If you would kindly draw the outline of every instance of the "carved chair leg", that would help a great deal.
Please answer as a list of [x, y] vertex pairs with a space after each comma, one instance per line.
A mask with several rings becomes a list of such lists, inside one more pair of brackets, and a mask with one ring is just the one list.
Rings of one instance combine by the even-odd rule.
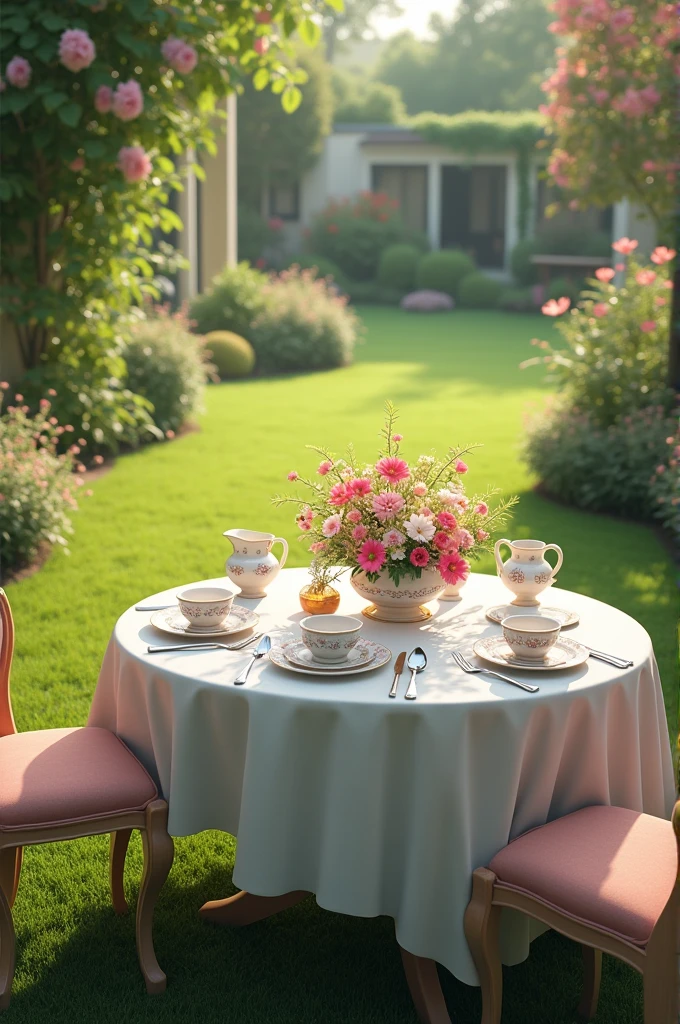
[[465, 934], [480, 980], [482, 999], [482, 1013], [481, 1024], [500, 1024], [502, 1004], [502, 969], [498, 946], [500, 908], [492, 905], [493, 892], [496, 876], [488, 868], [479, 868], [473, 874], [472, 896], [465, 913], [464, 922]]
[[3, 891], [11, 908], [14, 904], [19, 884], [23, 853], [22, 847], [11, 847], [0, 850], [0, 887]]
[[451, 1024], [437, 972], [437, 966], [434, 960], [414, 955], [400, 946], [402, 961], [408, 985], [419, 1020], [423, 1024]]
[[157, 896], [165, 881], [172, 865], [174, 854], [173, 841], [167, 831], [168, 807], [164, 800], [152, 801], [146, 809], [146, 825], [142, 833], [144, 857], [144, 868], [137, 909], [136, 924], [137, 947], [140, 966], [148, 993], [152, 995], [166, 990], [166, 976], [159, 966], [155, 955], [152, 932], [154, 908]]
[[644, 1004], [644, 1024], [677, 1024], [679, 1007], [678, 986], [677, 931], [678, 900], [677, 896], [670, 900], [658, 921], [647, 945], [643, 978]]
[[124, 869], [126, 855], [132, 831], [131, 829], [122, 829], [111, 833], [110, 838], [109, 873], [111, 894], [114, 911], [118, 914], [125, 914], [128, 910], [124, 889]]
[[578, 1015], [585, 1021], [591, 1021], [595, 1016], [597, 1011], [602, 969], [602, 952], [591, 947], [582, 945], [584, 977], [582, 994], [578, 1009]]
[[15, 963], [15, 936], [10, 906], [3, 890], [0, 888], [0, 1012], [9, 1006]]

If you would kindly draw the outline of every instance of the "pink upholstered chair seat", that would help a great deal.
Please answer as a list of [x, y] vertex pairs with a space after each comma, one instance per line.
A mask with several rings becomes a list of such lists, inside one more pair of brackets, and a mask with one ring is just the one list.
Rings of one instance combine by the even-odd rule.
[[577, 811], [517, 838], [495, 856], [489, 866], [500, 884], [527, 893], [576, 920], [589, 924], [639, 946], [645, 946], [674, 888], [678, 867], [678, 849], [672, 825], [669, 821], [618, 807], [594, 806]]
[[92, 820], [144, 808], [158, 796], [156, 786], [144, 768], [117, 737], [106, 729], [87, 727], [44, 730], [12, 734], [0, 737], [0, 831]]

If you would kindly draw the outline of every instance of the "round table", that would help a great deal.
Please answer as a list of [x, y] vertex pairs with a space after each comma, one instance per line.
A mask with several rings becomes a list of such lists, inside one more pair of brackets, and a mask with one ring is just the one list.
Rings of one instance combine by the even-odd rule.
[[[471, 574], [459, 603], [432, 603], [436, 614], [425, 622], [399, 625], [363, 619], [363, 634], [391, 648], [394, 662], [374, 672], [343, 678], [304, 677], [278, 668], [266, 659], [253, 665], [247, 685], [235, 687], [232, 682], [250, 654], [222, 651], [147, 654], [147, 645], [180, 642], [149, 625], [149, 613], [127, 610], [115, 625], [94, 696], [89, 723], [118, 733], [156, 779], [169, 806], [169, 831], [178, 837], [216, 828], [239, 836], [233, 882], [251, 895], [289, 899], [312, 891], [321, 907], [349, 915], [394, 917], [398, 943], [409, 953], [444, 964], [462, 982], [478, 984], [463, 932], [463, 914], [469, 899], [471, 873], [521, 832], [589, 804], [612, 804], [667, 817], [672, 807], [674, 788], [669, 738], [660, 683], [649, 636], [635, 619], [590, 598], [552, 587], [544, 603], [578, 611], [582, 622], [567, 635], [634, 661], [632, 669], [617, 670], [591, 658], [577, 669], [540, 673], [513, 669], [509, 674], [540, 685], [539, 693], [529, 693], [484, 675], [466, 675], [452, 661], [453, 647], [469, 652], [476, 638], [500, 633], [500, 627], [485, 619], [485, 609], [511, 599], [497, 577]], [[297, 594], [309, 577], [306, 569], [285, 569], [270, 586], [266, 598], [237, 602], [259, 611], [261, 628], [275, 638], [294, 629], [302, 616]], [[396, 655], [419, 645], [428, 653], [428, 667], [418, 678], [418, 700], [405, 702], [406, 672], [396, 700], [388, 698]], [[505, 963], [517, 963], [526, 957], [531, 936], [527, 919], [507, 916], [502, 944]], [[340, 612], [359, 615], [365, 603], [344, 580]], [[146, 602], [172, 601], [179, 586]]]

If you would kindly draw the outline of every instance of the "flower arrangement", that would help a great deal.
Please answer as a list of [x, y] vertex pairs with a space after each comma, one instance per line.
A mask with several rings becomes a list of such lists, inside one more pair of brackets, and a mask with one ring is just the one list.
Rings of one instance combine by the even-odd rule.
[[470, 562], [490, 548], [492, 530], [504, 524], [517, 498], [501, 501], [492, 510], [489, 503], [494, 492], [467, 498], [462, 480], [468, 469], [462, 457], [476, 446], [450, 449], [445, 460], [422, 454], [410, 465], [401, 454], [402, 435], [395, 431], [396, 409], [388, 402], [382, 435], [385, 441], [375, 464], [360, 463], [352, 445], [344, 458], [337, 458], [324, 447], [309, 446], [323, 458], [317, 470], [320, 481], [306, 479], [291, 471], [287, 479], [301, 483], [310, 491], [308, 498], [277, 496], [273, 500], [277, 506], [290, 501], [301, 507], [295, 519], [303, 539], [308, 539], [317, 565], [338, 565], [351, 568], [353, 576], [363, 571], [372, 583], [385, 572], [397, 588], [403, 579], [420, 579], [424, 570], [436, 570], [444, 585], [465, 581], [470, 571]]

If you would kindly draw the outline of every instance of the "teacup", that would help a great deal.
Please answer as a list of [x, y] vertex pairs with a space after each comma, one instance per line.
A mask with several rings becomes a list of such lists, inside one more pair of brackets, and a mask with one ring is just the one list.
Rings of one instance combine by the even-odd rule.
[[512, 615], [503, 619], [501, 623], [504, 638], [516, 657], [526, 660], [543, 660], [557, 641], [561, 628], [560, 622], [555, 619], [545, 616], [533, 615]]
[[322, 614], [306, 617], [300, 621], [302, 642], [316, 660], [331, 663], [336, 663], [346, 660], [359, 639], [362, 622], [352, 617], [333, 614]]
[[193, 629], [206, 631], [218, 628], [223, 624], [230, 612], [234, 598], [234, 593], [226, 589], [214, 587], [197, 587], [186, 589], [177, 595], [178, 602], [181, 613], [191, 624]]

